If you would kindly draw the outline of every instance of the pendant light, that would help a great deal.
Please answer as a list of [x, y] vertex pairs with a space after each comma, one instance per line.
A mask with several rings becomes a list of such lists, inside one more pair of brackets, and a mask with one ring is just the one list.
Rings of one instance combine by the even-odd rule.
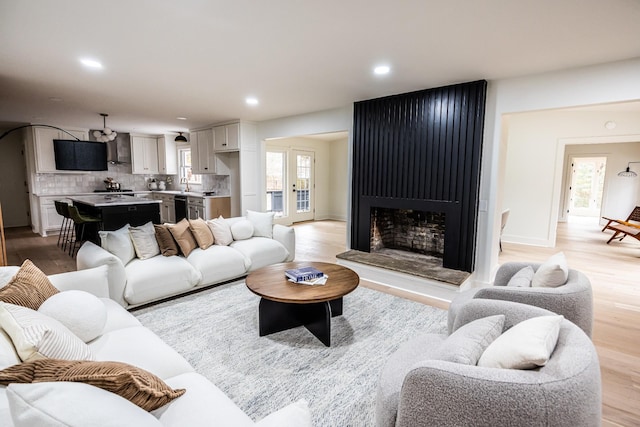
[[97, 141], [102, 142], [106, 142], [113, 141], [117, 136], [117, 132], [114, 131], [106, 126], [106, 118], [109, 115], [105, 113], [99, 113], [103, 118], [103, 129], [94, 131], [93, 134]]
[[637, 173], [631, 170], [630, 169], [630, 164], [635, 163], [640, 163], [640, 161], [632, 161], [634, 162], [629, 162], [627, 167], [626, 170], [622, 171], [618, 173], [618, 176], [625, 177], [637, 177]]
[[183, 132], [179, 132], [179, 135], [175, 137], [175, 142], [187, 142], [187, 140], [185, 136], [183, 136]]

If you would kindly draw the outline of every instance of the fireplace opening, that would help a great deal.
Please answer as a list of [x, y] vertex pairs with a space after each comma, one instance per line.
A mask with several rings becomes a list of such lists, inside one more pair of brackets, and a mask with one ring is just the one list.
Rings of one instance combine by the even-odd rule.
[[381, 208], [375, 206], [371, 211], [371, 223], [370, 246], [371, 252], [378, 252], [401, 251], [414, 253], [442, 259], [444, 254], [445, 218], [445, 213], [437, 212], [428, 212], [416, 210]]

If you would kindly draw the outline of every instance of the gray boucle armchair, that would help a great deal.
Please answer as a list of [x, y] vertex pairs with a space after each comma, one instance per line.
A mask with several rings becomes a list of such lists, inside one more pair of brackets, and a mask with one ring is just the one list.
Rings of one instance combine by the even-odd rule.
[[448, 313], [448, 329], [450, 334], [457, 315], [461, 307], [470, 300], [478, 298], [510, 301], [522, 303], [540, 307], [561, 315], [577, 325], [591, 338], [593, 322], [593, 300], [591, 284], [588, 278], [580, 271], [569, 269], [567, 282], [563, 285], [555, 288], [539, 287], [516, 287], [506, 286], [512, 276], [524, 267], [532, 266], [535, 271], [540, 267], [540, 263], [518, 262], [511, 262], [501, 265], [497, 272], [493, 286], [473, 289], [462, 292], [454, 298], [450, 305]]
[[[601, 422], [601, 383], [599, 363], [594, 345], [581, 329], [565, 319], [561, 323], [558, 342], [546, 366], [531, 370], [489, 368], [431, 359], [445, 339], [445, 335], [425, 334], [406, 342], [390, 357], [382, 371], [378, 386], [376, 405], [376, 423], [378, 427], [463, 426], [599, 426]], [[497, 314], [505, 314], [505, 330], [524, 319], [553, 313], [540, 308], [513, 302], [477, 299], [462, 307], [454, 323], [454, 330], [474, 320]]]

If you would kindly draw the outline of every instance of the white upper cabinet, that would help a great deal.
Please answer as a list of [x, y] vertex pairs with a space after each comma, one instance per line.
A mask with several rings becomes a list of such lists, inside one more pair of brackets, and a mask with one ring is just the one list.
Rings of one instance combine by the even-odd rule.
[[216, 126], [213, 128], [214, 134], [214, 148], [216, 152], [237, 151], [240, 149], [240, 123], [232, 123], [230, 124]]
[[[33, 130], [34, 152], [35, 158], [36, 173], [69, 173], [69, 171], [60, 171], [55, 168], [55, 159], [53, 141], [55, 139], [74, 139], [71, 135], [81, 140], [88, 140], [88, 130], [64, 129], [71, 134], [55, 129], [43, 127], [35, 127]], [[82, 173], [77, 170], [70, 173]]]
[[156, 174], [160, 173], [159, 169], [158, 150], [158, 142], [156, 137], [131, 135], [132, 174]]
[[177, 149], [175, 139], [172, 135], [165, 135], [157, 138], [158, 155], [159, 173], [161, 174], [174, 175], [178, 173]]
[[206, 129], [190, 132], [192, 169], [194, 174], [210, 174], [215, 173], [215, 162], [213, 150], [213, 133], [212, 129]]

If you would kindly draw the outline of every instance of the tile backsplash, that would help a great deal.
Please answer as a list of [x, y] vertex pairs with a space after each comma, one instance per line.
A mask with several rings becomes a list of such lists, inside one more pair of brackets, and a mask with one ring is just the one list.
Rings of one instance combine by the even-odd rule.
[[[34, 184], [33, 193], [37, 195], [57, 195], [83, 193], [89, 193], [95, 190], [105, 190], [104, 180], [109, 176], [122, 185], [121, 189], [130, 189], [136, 191], [144, 191], [148, 189], [148, 181], [154, 178], [158, 181], [167, 179], [168, 175], [132, 175], [130, 164], [121, 164], [113, 165], [109, 164], [108, 171], [74, 174], [36, 174]], [[214, 191], [220, 194], [229, 194], [229, 177], [221, 175], [202, 175], [202, 186], [189, 185], [193, 190]], [[180, 190], [184, 188], [184, 184], [179, 184], [177, 175], [170, 175], [173, 183], [167, 185], [167, 190]]]

